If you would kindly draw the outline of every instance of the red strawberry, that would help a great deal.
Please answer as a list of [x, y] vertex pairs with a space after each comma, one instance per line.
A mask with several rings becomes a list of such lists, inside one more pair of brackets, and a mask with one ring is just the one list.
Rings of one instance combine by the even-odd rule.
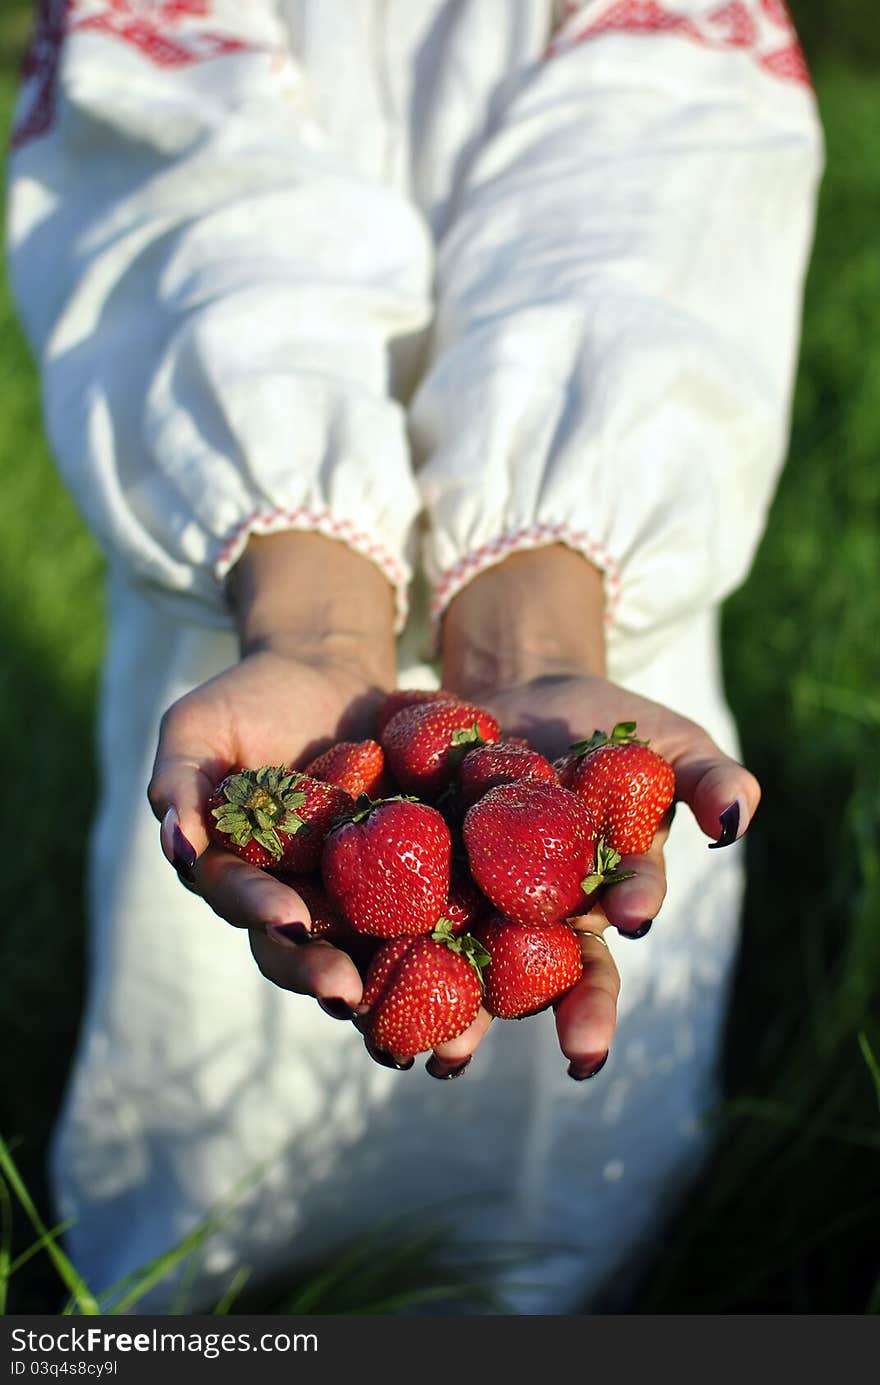
[[384, 755], [378, 743], [370, 739], [359, 742], [340, 741], [309, 763], [304, 771], [315, 779], [341, 787], [354, 799], [365, 793], [372, 798], [383, 796], [381, 787], [384, 769]]
[[581, 976], [583, 965], [580, 943], [574, 931], [564, 922], [538, 927], [526, 926], [495, 916], [475, 929], [473, 935], [490, 957], [483, 969], [484, 1006], [494, 1016], [504, 1019], [519, 1018], [538, 1013], [574, 986]]
[[376, 734], [380, 739], [387, 724], [397, 712], [407, 707], [432, 703], [440, 701], [456, 703], [460, 700], [457, 695], [444, 689], [430, 690], [403, 689], [394, 691], [387, 696], [378, 710]]
[[333, 829], [325, 842], [321, 866], [323, 880], [330, 898], [358, 932], [388, 938], [429, 932], [435, 927], [448, 900], [452, 838], [442, 816], [430, 806], [399, 797], [356, 806], [356, 814]]
[[207, 803], [207, 828], [210, 839], [217, 845], [264, 869], [307, 873], [319, 866], [324, 838], [337, 816], [352, 806], [352, 798], [341, 789], [318, 781], [283, 766], [261, 766], [255, 770], [240, 770], [226, 776], [216, 788]]
[[308, 909], [310, 920], [310, 934], [313, 939], [322, 939], [353, 957], [359, 965], [369, 962], [376, 945], [373, 940], [353, 929], [330, 899], [320, 879], [314, 876], [303, 876], [283, 874], [282, 880], [299, 894]]
[[610, 735], [597, 730], [590, 739], [574, 743], [570, 754], [556, 763], [560, 782], [578, 795], [584, 803], [596, 836], [602, 838], [607, 846], [622, 854], [644, 854], [649, 850], [658, 827], [673, 801], [675, 786], [673, 768], [644, 741], [635, 738], [636, 723], [625, 722], [617, 724]]
[[490, 789], [504, 783], [516, 782], [525, 778], [535, 778], [556, 784], [556, 772], [548, 760], [536, 750], [525, 743], [505, 739], [491, 744], [478, 747], [468, 753], [458, 767], [457, 777], [462, 806], [467, 809]]
[[416, 1056], [458, 1036], [472, 1024], [479, 1010], [482, 994], [479, 970], [480, 959], [485, 956], [470, 937], [452, 939], [442, 926], [430, 936], [396, 938], [379, 949], [369, 967], [362, 1000], [369, 1006], [364, 1033], [371, 1044], [400, 1058]]
[[426, 797], [437, 797], [451, 780], [457, 764], [469, 747], [498, 740], [500, 728], [493, 716], [473, 704], [448, 702], [412, 706], [397, 712], [386, 725], [382, 739], [388, 765], [397, 783], [406, 791]]
[[356, 935], [329, 898], [320, 880], [314, 877], [285, 873], [278, 877], [298, 893], [307, 907], [311, 921], [309, 930], [312, 938], [323, 938], [337, 946], [341, 946], [339, 939], [344, 936], [348, 939]]
[[594, 863], [595, 845], [583, 805], [575, 795], [556, 784], [530, 779], [492, 789], [466, 812], [463, 831], [470, 869], [479, 888], [505, 917], [522, 924], [547, 925], [568, 916], [584, 898], [583, 883]]
[[469, 930], [488, 913], [490, 906], [488, 901], [475, 884], [465, 866], [453, 859], [449, 895], [446, 905], [443, 911], [443, 916], [451, 924], [453, 933], [458, 934]]

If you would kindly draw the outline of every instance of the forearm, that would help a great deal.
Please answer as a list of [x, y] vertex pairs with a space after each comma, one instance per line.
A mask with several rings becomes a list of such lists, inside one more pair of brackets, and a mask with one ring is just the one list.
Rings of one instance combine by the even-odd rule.
[[242, 656], [267, 648], [316, 664], [350, 664], [365, 672], [382, 687], [395, 679], [394, 592], [379, 567], [342, 543], [313, 533], [286, 532], [268, 537], [252, 537], [227, 582], [228, 597], [235, 617]]
[[538, 677], [577, 674], [605, 675], [604, 606], [602, 572], [579, 554], [560, 544], [515, 555], [478, 575], [454, 597], [444, 617], [441, 634], [441, 650], [444, 685], [476, 698], [483, 689], [519, 684]]

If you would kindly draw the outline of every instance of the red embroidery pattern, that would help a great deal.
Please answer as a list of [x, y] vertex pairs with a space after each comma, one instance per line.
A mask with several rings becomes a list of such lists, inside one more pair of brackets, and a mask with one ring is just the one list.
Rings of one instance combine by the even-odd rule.
[[765, 16], [772, 22], [794, 34], [794, 28], [791, 17], [784, 0], [761, 0], [761, 8]]
[[709, 22], [725, 31], [724, 43], [729, 46], [749, 48], [755, 46], [758, 36], [758, 25], [743, 0], [731, 0], [731, 2], [723, 5], [708, 16]]
[[[65, 34], [80, 31], [99, 32], [136, 46], [147, 59], [162, 67], [178, 68], [248, 49], [251, 45], [226, 33], [194, 26], [190, 21], [211, 19], [212, 0], [38, 0], [33, 37], [23, 65], [22, 111], [11, 136], [11, 150], [16, 150], [49, 130], [55, 118], [58, 71]], [[190, 26], [183, 31], [171, 32], [188, 21]]]
[[209, 0], [105, 0], [98, 12], [75, 21], [71, 26], [72, 30], [102, 32], [134, 45], [151, 61], [162, 67], [181, 67], [246, 49], [247, 43], [220, 32], [197, 29], [179, 34], [169, 32], [171, 27], [192, 18], [207, 18], [210, 14]]
[[[738, 48], [748, 51], [761, 67], [779, 79], [811, 86], [809, 72], [784, 0], [732, 0], [696, 15], [681, 14], [658, 0], [612, 0], [607, 5], [589, 3], [588, 8], [595, 13], [585, 27], [576, 28], [577, 20], [570, 15], [548, 49], [548, 57], [586, 41], [610, 33], [671, 33], [701, 45], [717, 49]], [[777, 48], [779, 27], [785, 29], [789, 42], [782, 48]]]

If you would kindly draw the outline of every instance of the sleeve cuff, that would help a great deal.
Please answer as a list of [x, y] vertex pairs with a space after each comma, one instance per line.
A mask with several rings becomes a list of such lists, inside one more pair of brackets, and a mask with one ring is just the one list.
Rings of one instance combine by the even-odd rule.
[[614, 624], [620, 595], [620, 573], [616, 562], [603, 545], [584, 532], [561, 524], [538, 524], [503, 533], [468, 553], [442, 572], [433, 590], [430, 609], [432, 626], [436, 636], [442, 616], [456, 594], [477, 575], [514, 554], [556, 544], [563, 544], [580, 553], [602, 571], [604, 580], [606, 629]]
[[396, 634], [401, 631], [407, 619], [409, 575], [407, 568], [371, 536], [357, 529], [351, 521], [334, 515], [330, 510], [300, 506], [291, 510], [273, 509], [253, 512], [237, 524], [227, 535], [213, 566], [214, 578], [221, 583], [238, 560], [251, 536], [266, 536], [287, 531], [302, 531], [316, 533], [345, 543], [354, 551], [369, 559], [378, 566], [394, 589], [396, 610]]

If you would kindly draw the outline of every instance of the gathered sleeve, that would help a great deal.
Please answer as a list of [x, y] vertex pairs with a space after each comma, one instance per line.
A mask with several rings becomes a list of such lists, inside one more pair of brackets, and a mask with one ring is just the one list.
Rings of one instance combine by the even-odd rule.
[[431, 365], [411, 411], [423, 498], [430, 521], [426, 550], [437, 619], [463, 584], [512, 553], [557, 542], [577, 549], [604, 571], [609, 641], [651, 654], [674, 625], [725, 597], [748, 572], [786, 452], [802, 293], [823, 155], [822, 136], [806, 66], [781, 0], [741, 0], [721, 6], [700, 0], [596, 0], [572, 6], [544, 57], [526, 71], [473, 166], [438, 258], [438, 310]]
[[139, 582], [181, 599], [196, 619], [226, 619], [222, 581], [251, 535], [302, 528], [340, 539], [376, 562], [396, 589], [402, 623], [419, 496], [412, 476], [404, 413], [389, 395], [389, 344], [422, 328], [430, 315], [431, 242], [421, 216], [403, 197], [353, 168], [314, 122], [305, 79], [290, 50], [279, 4], [261, 0], [166, 4], [138, 11], [129, 6], [43, 0], [25, 71], [9, 163], [8, 264], [17, 305], [39, 363], [49, 444], [83, 514], [107, 552]]

